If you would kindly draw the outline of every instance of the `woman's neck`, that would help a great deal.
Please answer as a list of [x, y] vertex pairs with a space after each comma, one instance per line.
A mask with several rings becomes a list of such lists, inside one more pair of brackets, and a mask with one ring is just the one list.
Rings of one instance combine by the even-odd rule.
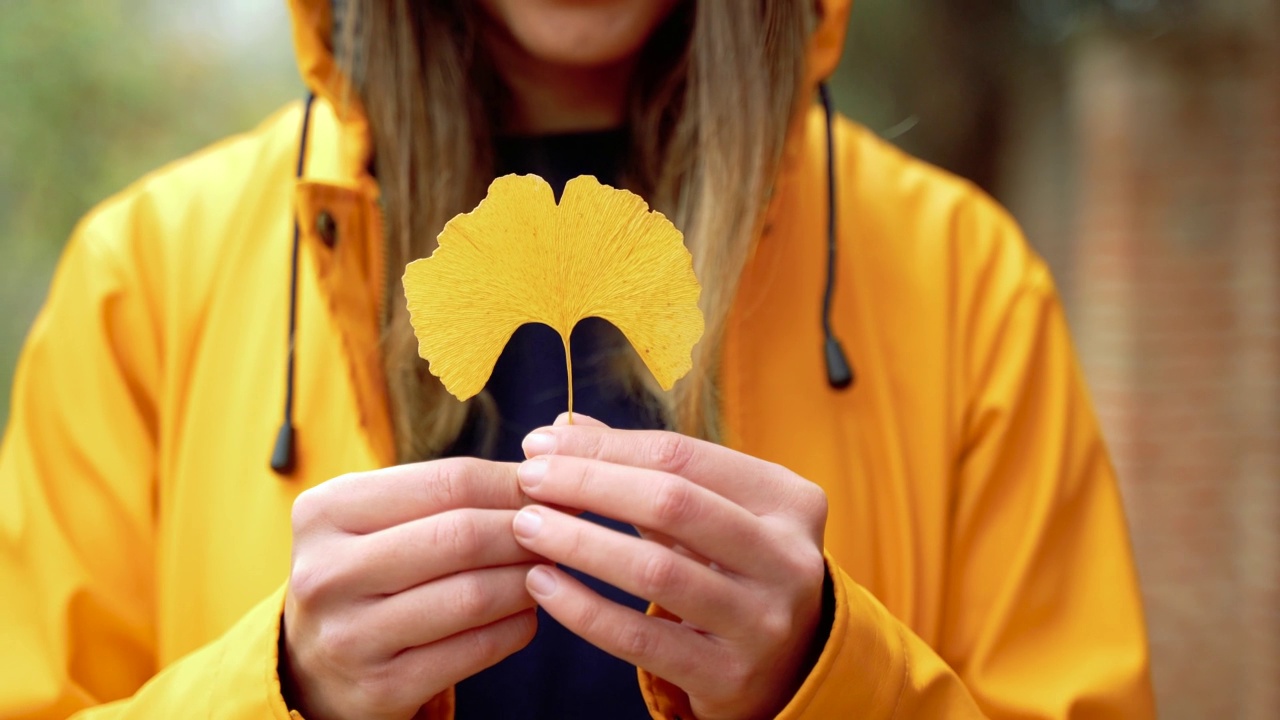
[[511, 94], [512, 106], [510, 116], [498, 120], [498, 132], [513, 134], [546, 134], [607, 129], [623, 125], [631, 79], [635, 66], [634, 56], [610, 65], [583, 67], [549, 63], [533, 57], [502, 32], [488, 32], [487, 44], [495, 68]]

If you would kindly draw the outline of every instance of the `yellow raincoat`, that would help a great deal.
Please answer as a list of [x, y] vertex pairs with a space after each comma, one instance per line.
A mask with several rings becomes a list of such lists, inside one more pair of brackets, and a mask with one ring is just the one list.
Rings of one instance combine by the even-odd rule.
[[[70, 242], [18, 368], [11, 418], [0, 456], [0, 718], [288, 718], [276, 673], [279, 621], [289, 562], [291, 502], [303, 489], [342, 474], [391, 464], [392, 442], [376, 341], [383, 274], [375, 183], [366, 173], [369, 144], [363, 120], [334, 111], [337, 83], [329, 47], [329, 0], [291, 0], [300, 65], [317, 100], [303, 182], [294, 179], [302, 110], [289, 107], [256, 129], [147, 177], [89, 214]], [[838, 602], [833, 629], [817, 664], [782, 718], [1148, 718], [1153, 712], [1140, 599], [1116, 483], [1073, 353], [1051, 277], [1003, 210], [966, 183], [904, 156], [860, 127], [840, 119], [835, 132], [840, 248], [833, 323], [859, 375], [855, 387], [837, 392], [827, 383], [819, 312], [826, 265], [826, 134], [817, 108], [795, 121], [779, 183], [735, 306], [723, 356], [723, 410], [733, 447], [786, 466], [824, 487], [831, 502], [826, 544]], [[301, 225], [296, 396], [298, 469], [285, 480], [268, 469], [285, 388], [291, 235], [295, 212]], [[830, 0], [811, 44], [809, 82], [815, 83], [835, 68], [849, 2]], [[690, 716], [681, 692], [641, 673], [640, 683], [655, 717]], [[332, 247], [315, 229], [321, 211], [337, 220]], [[451, 715], [451, 692], [431, 702], [433, 719]]]

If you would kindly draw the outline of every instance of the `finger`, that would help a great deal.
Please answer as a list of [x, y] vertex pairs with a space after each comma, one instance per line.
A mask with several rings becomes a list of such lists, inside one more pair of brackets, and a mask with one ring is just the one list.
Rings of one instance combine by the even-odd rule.
[[680, 475], [736, 502], [759, 514], [772, 513], [802, 499], [808, 483], [781, 467], [715, 444], [671, 432], [619, 430], [577, 424], [539, 428], [524, 439], [526, 457], [547, 454], [572, 455]]
[[[607, 428], [606, 424], [589, 416], [579, 413], [574, 413], [571, 417], [568, 412], [559, 414], [553, 424], [556, 426], [570, 426], [568, 425]], [[572, 423], [568, 422], [572, 416]]]
[[[571, 416], [567, 413], [559, 413], [552, 426], [559, 427], [581, 426], [608, 429], [607, 425], [589, 416], [578, 413]], [[546, 439], [540, 435], [532, 434], [526, 437], [522, 445], [526, 458], [547, 453], [552, 451], [552, 446], [548, 446], [544, 449], [541, 442]], [[570, 425], [570, 416], [574, 422]]]
[[750, 626], [750, 619], [742, 604], [743, 589], [725, 575], [654, 542], [627, 535], [591, 522], [532, 505], [515, 516], [514, 530], [519, 541], [531, 550], [556, 563], [569, 566], [663, 607], [706, 630], [719, 635], [730, 635], [737, 629]]
[[534, 602], [525, 587], [525, 578], [532, 565], [516, 565], [463, 572], [421, 585], [370, 603], [362, 609], [361, 631], [368, 637], [375, 657], [391, 657], [409, 648], [426, 645], [470, 629], [484, 626], [533, 606]]
[[530, 571], [527, 580], [529, 592], [543, 609], [570, 631], [604, 651], [686, 689], [693, 687], [704, 668], [722, 667], [717, 649], [711, 640], [691, 628], [664, 618], [648, 616], [605, 599], [559, 569], [540, 564]]
[[526, 494], [541, 502], [572, 506], [661, 533], [696, 553], [738, 573], [758, 576], [761, 563], [773, 555], [770, 541], [757, 517], [743, 508], [709, 490], [676, 475], [572, 456], [550, 455], [527, 460], [519, 468], [520, 482]]
[[302, 526], [324, 525], [351, 534], [366, 534], [448, 510], [467, 507], [482, 508], [517, 509], [527, 502], [515, 480], [515, 465], [459, 457], [393, 467], [341, 476], [305, 491], [294, 503], [295, 533]]
[[[439, 691], [438, 686], [449, 687], [495, 664], [524, 647], [533, 639], [537, 626], [536, 611], [529, 609], [486, 625], [461, 632], [433, 643], [406, 650], [391, 661], [388, 672], [380, 673], [374, 683], [386, 683], [383, 687], [374, 686], [363, 688], [370, 696], [389, 698], [388, 704], [397, 707], [416, 707], [424, 704]], [[421, 678], [440, 679], [427, 686], [426, 698], [422, 696], [424, 685]]]
[[453, 573], [489, 567], [537, 562], [537, 556], [517, 543], [512, 531], [513, 510], [461, 509], [445, 512], [399, 525], [357, 538], [348, 562], [339, 561], [336, 572], [349, 574], [352, 591], [362, 595], [388, 595]]

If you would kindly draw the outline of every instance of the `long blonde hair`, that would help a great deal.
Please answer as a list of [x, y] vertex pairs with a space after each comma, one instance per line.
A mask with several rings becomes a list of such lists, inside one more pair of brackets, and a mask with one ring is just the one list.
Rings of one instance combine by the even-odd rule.
[[[774, 180], [790, 120], [799, 104], [812, 8], [806, 0], [684, 0], [647, 42], [633, 82], [629, 112], [630, 151], [623, 180], [683, 230], [701, 284], [706, 333], [694, 352], [693, 371], [669, 393], [654, 392], [664, 419], [681, 432], [714, 440], [721, 437], [716, 380], [727, 316]], [[338, 22], [340, 61], [370, 121], [377, 175], [386, 212], [388, 280], [383, 355], [400, 462], [436, 457], [454, 443], [471, 413], [492, 414], [485, 395], [463, 404], [449, 396], [418, 357], [399, 281], [404, 264], [433, 252], [439, 231], [452, 215], [470, 210], [480, 200], [493, 171], [493, 122], [508, 104], [507, 93], [481, 45], [473, 3], [462, 0], [348, 0]], [[657, 391], [637, 358], [624, 369], [629, 384]]]

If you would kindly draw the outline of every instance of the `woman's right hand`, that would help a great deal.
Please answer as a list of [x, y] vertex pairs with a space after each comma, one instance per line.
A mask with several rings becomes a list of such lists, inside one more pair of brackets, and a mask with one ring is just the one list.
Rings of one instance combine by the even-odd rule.
[[339, 477], [302, 493], [293, 505], [293, 559], [284, 608], [280, 673], [289, 704], [309, 720], [409, 719], [436, 694], [522, 648], [532, 639], [536, 628], [534, 604], [525, 587], [525, 576], [537, 557], [517, 544], [512, 531], [513, 516], [527, 501], [517, 485], [516, 465], [463, 458], [452, 458]]

